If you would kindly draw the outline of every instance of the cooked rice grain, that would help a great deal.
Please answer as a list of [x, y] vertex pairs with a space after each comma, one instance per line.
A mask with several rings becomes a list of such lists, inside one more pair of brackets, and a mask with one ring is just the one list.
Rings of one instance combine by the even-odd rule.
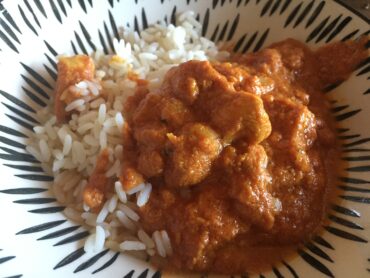
[[65, 109], [66, 112], [69, 112], [83, 105], [84, 103], [85, 105], [85, 100], [81, 99], [76, 99], [78, 100], [75, 100], [66, 106]]
[[152, 238], [150, 238], [150, 236], [143, 230], [141, 229], [139, 230], [137, 235], [140, 240], [145, 244], [148, 249], [156, 247], [155, 246], [155, 244]]
[[162, 237], [159, 231], [155, 231], [152, 236], [155, 243], [158, 254], [162, 257], [166, 257], [166, 251], [164, 247], [163, 240], [162, 242]]
[[94, 251], [97, 252], [103, 250], [104, 246], [105, 238], [106, 238], [105, 234], [105, 230], [99, 225], [97, 227], [96, 225], [95, 236]]
[[115, 181], [115, 191], [119, 199], [122, 203], [126, 203], [127, 201], [127, 196], [122, 187], [122, 186], [121, 182], [117, 181], [116, 183]]
[[123, 225], [123, 226], [131, 231], [136, 231], [136, 229], [137, 229], [135, 224], [131, 219], [127, 217], [125, 213], [121, 211], [117, 211], [116, 214], [116, 215], [118, 219]]
[[145, 250], [146, 248], [145, 244], [139, 241], [125, 241], [119, 245], [120, 249], [124, 251], [133, 250]]
[[108, 215], [109, 211], [108, 209], [109, 203], [109, 201], [110, 200], [106, 201], [99, 213], [96, 220], [96, 223], [102, 223]]
[[137, 206], [140, 207], [144, 206], [148, 201], [150, 196], [150, 194], [152, 190], [152, 186], [149, 182], [148, 184], [146, 184], [144, 188], [139, 193], [137, 199]]

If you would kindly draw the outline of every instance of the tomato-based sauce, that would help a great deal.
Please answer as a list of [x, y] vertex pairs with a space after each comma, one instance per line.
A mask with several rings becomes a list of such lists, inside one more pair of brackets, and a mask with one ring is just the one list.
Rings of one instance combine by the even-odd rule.
[[127, 101], [125, 109], [126, 124], [124, 132], [124, 157], [121, 181], [125, 190], [129, 190], [145, 180], [152, 184], [153, 190], [147, 204], [140, 208], [140, 223], [149, 234], [159, 230], [166, 230], [171, 240], [173, 255], [166, 259], [154, 259], [155, 263], [170, 270], [232, 274], [259, 271], [279, 262], [282, 258], [317, 233], [324, 219], [329, 197], [337, 176], [340, 152], [335, 125], [331, 117], [330, 105], [323, 92], [329, 87], [347, 79], [356, 66], [368, 56], [365, 46], [367, 38], [354, 42], [342, 42], [334, 43], [312, 51], [298, 41], [290, 39], [274, 44], [260, 52], [243, 55], [235, 55], [227, 62], [189, 61], [171, 69], [166, 75], [160, 89], [151, 93], [142, 82], [137, 93]]

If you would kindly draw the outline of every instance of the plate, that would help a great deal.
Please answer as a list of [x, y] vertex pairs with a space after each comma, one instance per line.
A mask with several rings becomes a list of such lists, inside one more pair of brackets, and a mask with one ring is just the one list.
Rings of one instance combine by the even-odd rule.
[[[176, 13], [193, 9], [202, 25], [202, 34], [216, 42], [234, 41], [234, 52], [256, 51], [272, 43], [288, 37], [299, 39], [314, 48], [332, 41], [354, 39], [365, 33], [369, 34], [369, 20], [337, 1], [245, 0], [215, 0], [211, 1], [189, 0], [178, 1], [162, 0], [110, 0], [106, 1], [80, 0], [58, 0], [10, 1], [0, 1], [0, 68], [2, 78], [0, 84], [0, 172], [1, 176], [0, 189], [1, 235], [0, 242], [0, 277], [164, 277], [169, 276], [145, 263], [126, 255], [106, 250], [90, 256], [83, 251], [83, 241], [88, 235], [87, 229], [68, 220], [62, 213], [63, 207], [57, 203], [49, 190], [53, 178], [43, 173], [36, 159], [26, 152], [25, 143], [37, 122], [35, 112], [47, 104], [53, 92], [56, 76], [56, 56], [60, 54], [89, 53], [98, 48], [103, 49], [106, 53], [114, 51], [113, 38], [119, 38], [119, 26], [129, 27], [138, 31], [159, 20], [170, 23], [174, 21]], [[349, 80], [341, 84], [333, 84], [326, 93], [332, 101], [332, 110], [339, 127], [339, 134], [343, 149], [342, 159], [346, 161], [346, 166], [337, 183], [338, 191], [327, 217], [329, 221], [318, 236], [297, 251], [297, 255], [273, 266], [259, 277], [367, 277], [370, 273], [370, 250], [368, 242], [370, 238], [370, 125], [369, 58], [352, 75]]]

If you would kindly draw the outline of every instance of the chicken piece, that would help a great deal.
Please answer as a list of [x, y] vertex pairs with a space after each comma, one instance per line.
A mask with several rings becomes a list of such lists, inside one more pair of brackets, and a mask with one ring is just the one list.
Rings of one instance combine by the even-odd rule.
[[134, 137], [139, 148], [139, 152], [137, 160], [137, 167], [140, 172], [147, 178], [158, 176], [163, 173], [164, 165], [164, 160], [161, 154], [164, 152], [165, 144], [167, 140], [167, 135], [168, 131], [166, 126], [162, 122], [156, 121], [158, 122], [150, 122], [142, 126], [140, 126], [134, 129]]
[[124, 103], [124, 111], [125, 119], [131, 123], [132, 117], [141, 102], [146, 96], [149, 92], [147, 86], [137, 86], [137, 87], [134, 94], [127, 97], [127, 99]]
[[184, 187], [196, 184], [202, 181], [209, 173], [211, 169], [212, 163], [218, 156], [222, 148], [221, 142], [216, 132], [207, 126], [199, 123], [195, 123], [185, 125], [178, 136], [172, 134], [168, 134], [169, 145], [167, 151], [170, 155], [167, 159], [165, 171], [164, 173], [166, 184], [171, 187]]
[[163, 96], [157, 93], [148, 93], [145, 97], [139, 104], [137, 108], [133, 114], [133, 122], [135, 126], [140, 126], [148, 123], [149, 122], [153, 122], [160, 121], [160, 117], [162, 104]]
[[228, 63], [217, 63], [212, 65], [217, 71], [226, 77], [229, 83], [231, 83], [236, 91], [245, 91], [249, 93], [255, 94], [259, 96], [267, 93], [272, 91], [275, 87], [275, 83], [273, 79], [263, 74], [257, 75], [250, 72], [249, 68], [238, 64]]
[[[317, 60], [312, 51], [303, 43], [294, 39], [286, 39], [284, 41], [272, 44], [271, 47], [280, 54], [282, 62], [287, 73], [290, 73], [291, 79], [289, 83], [294, 80], [297, 84], [298, 83], [305, 88], [315, 88], [320, 87], [320, 74], [318, 74], [319, 69], [317, 66]], [[298, 86], [289, 86], [291, 92], [295, 92]], [[290, 92], [286, 92], [288, 96], [291, 95]]]
[[193, 60], [182, 64], [169, 70], [165, 77], [162, 85], [162, 89], [170, 94], [171, 94], [183, 102], [187, 105], [193, 104], [201, 92], [212, 90], [216, 88], [223, 91], [229, 91], [234, 89], [225, 77], [216, 71], [208, 61], [199, 61]]
[[[264, 110], [262, 101], [258, 96], [241, 91], [236, 93], [233, 83], [227, 79], [240, 79], [245, 70], [239, 69], [239, 75], [231, 77], [231, 71], [226, 64], [215, 69], [209, 62], [194, 61], [190, 61], [171, 69], [166, 76], [161, 89], [168, 94], [173, 95], [187, 105], [192, 105], [199, 114], [203, 113], [202, 117], [207, 117], [211, 121], [212, 125], [216, 130], [221, 132], [222, 137], [228, 142], [242, 138], [246, 138], [251, 144], [258, 143], [267, 137], [271, 131], [271, 127], [268, 116]], [[217, 69], [224, 72], [229, 73], [226, 77], [218, 72]], [[255, 87], [253, 92], [261, 93]], [[181, 111], [186, 110], [181, 105]], [[151, 104], [152, 111], [155, 106]]]
[[150, 122], [142, 126], [136, 127], [134, 130], [134, 137], [140, 147], [143, 147], [151, 149], [160, 149], [164, 148], [165, 143], [167, 139], [166, 134], [167, 136], [168, 130], [165, 125], [158, 121], [156, 122]]
[[215, 100], [219, 103], [215, 105], [210, 102], [208, 106], [206, 102], [204, 102], [204, 110], [209, 112], [211, 123], [221, 134], [225, 142], [229, 143], [242, 138], [251, 144], [257, 144], [269, 136], [271, 132], [271, 125], [269, 117], [264, 108], [263, 103], [260, 97], [249, 93], [242, 92], [240, 93], [236, 93], [217, 96], [218, 100]]
[[236, 200], [235, 207], [239, 215], [248, 222], [258, 226], [263, 229], [268, 230], [273, 226], [274, 220], [274, 215], [276, 211], [274, 200], [268, 190], [268, 186], [271, 181], [271, 177], [267, 170], [268, 158], [262, 145], [251, 145], [247, 147], [242, 147], [239, 151], [233, 147], [229, 146], [224, 149], [220, 162], [223, 168], [227, 173], [226, 181], [229, 187], [228, 195]]
[[138, 170], [147, 178], [155, 177], [161, 175], [164, 169], [164, 161], [162, 156], [158, 151], [149, 149], [145, 149], [140, 152], [137, 163], [138, 165]]
[[336, 140], [337, 136], [333, 129], [333, 127], [331, 126], [319, 117], [316, 117], [316, 122], [317, 128], [316, 133], [317, 131], [317, 138], [320, 143], [321, 144], [325, 146], [333, 146], [336, 144]]
[[227, 195], [223, 187], [213, 183], [202, 184], [198, 191], [188, 199], [181, 198], [178, 194], [175, 194], [165, 188], [163, 190], [153, 189], [152, 196], [147, 204], [140, 209], [141, 220], [146, 230], [150, 233], [156, 230], [166, 230], [169, 234], [174, 253], [169, 259], [176, 266], [180, 267], [186, 265], [187, 268], [193, 270], [203, 270], [210, 266], [214, 255], [214, 251], [224, 244], [233, 239], [239, 234], [247, 231], [250, 228], [234, 213], [230, 202], [226, 199]]
[[63, 57], [59, 59], [58, 66], [58, 76], [56, 84], [55, 93], [55, 112], [58, 122], [62, 122], [66, 119], [66, 115], [65, 106], [71, 102], [79, 98], [80, 96], [79, 94], [73, 91], [64, 91], [70, 86], [76, 84], [84, 80], [93, 80], [95, 72], [95, 66], [93, 60], [89, 56], [85, 55], [78, 55], [70, 57]]
[[262, 74], [273, 77], [275, 75], [281, 74], [281, 71], [284, 71], [284, 67], [281, 55], [277, 50], [273, 49], [265, 49], [261, 51], [256, 53], [250, 53], [237, 57], [236, 61], [241, 64], [245, 65], [251, 70], [251, 74]]
[[[181, 264], [185, 264], [189, 269], [196, 270], [201, 270], [211, 263], [216, 250], [221, 246], [235, 238], [239, 234], [248, 230], [249, 226], [244, 224], [238, 216], [233, 213], [230, 203], [225, 201], [219, 193], [214, 184], [209, 184], [204, 187], [201, 193], [196, 196], [195, 200], [186, 205], [179, 213], [184, 216], [184, 220], [179, 217], [173, 219], [173, 223], [171, 226], [175, 227], [176, 234], [172, 237], [173, 239], [174, 249], [179, 250], [180, 256], [174, 256], [173, 260], [175, 264], [178, 259], [182, 260]], [[172, 227], [168, 228], [172, 231]]]
[[315, 115], [305, 106], [299, 103], [286, 98], [268, 98], [265, 102], [266, 109], [269, 114], [276, 137], [277, 133], [280, 137], [279, 141], [274, 143], [277, 149], [280, 149], [290, 154], [292, 160], [299, 169], [305, 172], [307, 172], [311, 170], [309, 158], [307, 152], [314, 143], [317, 137]]
[[143, 206], [139, 208], [141, 223], [143, 227], [147, 232], [152, 233], [158, 230], [167, 229], [165, 226], [167, 221], [171, 222], [169, 219], [172, 214], [175, 213], [175, 208], [179, 205], [181, 200], [179, 200], [178, 194], [174, 191], [165, 187], [161, 187], [153, 186], [153, 190], [147, 203]]
[[[309, 100], [309, 96], [305, 91], [306, 87], [311, 89], [316, 87], [319, 80], [317, 75], [316, 60], [312, 52], [302, 43], [293, 39], [288, 39], [284, 41], [274, 44], [269, 48], [255, 53], [251, 53], [241, 56], [239, 62], [245, 65], [248, 69], [253, 78], [259, 78], [255, 83], [251, 82], [252, 85], [255, 84], [254, 88], [262, 91], [261, 98], [265, 95], [283, 95], [289, 98], [300, 100], [303, 104], [307, 104]], [[275, 86], [270, 86], [264, 87], [269, 84], [273, 84]], [[247, 87], [245, 91], [250, 92]], [[265, 89], [271, 89], [270, 91]]]
[[297, 150], [302, 149], [308, 150], [312, 146], [315, 141], [317, 137], [316, 128], [316, 122], [315, 115], [305, 106], [297, 113], [296, 118], [295, 125], [293, 126], [291, 136], [293, 145]]
[[285, 40], [271, 45], [271, 48], [278, 51], [281, 55], [281, 59], [285, 67], [293, 71], [293, 70], [298, 71], [302, 69], [308, 61], [307, 57], [312, 59], [312, 53], [308, 47], [303, 43], [294, 39], [289, 38]]
[[105, 200], [105, 195], [110, 184], [110, 179], [105, 176], [107, 169], [108, 171], [109, 161], [109, 153], [107, 149], [105, 149], [99, 154], [96, 165], [83, 192], [83, 197], [84, 203], [88, 205], [92, 210], [98, 210], [102, 205]]
[[181, 127], [185, 124], [194, 121], [194, 117], [191, 111], [184, 103], [177, 99], [172, 97], [166, 97], [163, 101], [163, 106], [161, 110], [161, 121], [164, 122], [171, 128], [177, 129]]

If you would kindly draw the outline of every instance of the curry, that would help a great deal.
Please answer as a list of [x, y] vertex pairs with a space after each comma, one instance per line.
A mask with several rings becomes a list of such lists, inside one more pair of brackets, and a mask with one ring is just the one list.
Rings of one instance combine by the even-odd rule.
[[[127, 101], [125, 107], [126, 124], [124, 128], [124, 159], [121, 180], [124, 189], [129, 190], [145, 180], [153, 184], [153, 191], [147, 204], [140, 209], [141, 225], [149, 233], [159, 230], [166, 230], [170, 237], [174, 253], [166, 262], [158, 258], [155, 263], [167, 269], [174, 270], [231, 274], [259, 271], [278, 262], [284, 256], [312, 237], [319, 229], [324, 220], [326, 209], [339, 169], [340, 149], [336, 134], [336, 128], [330, 113], [330, 104], [323, 94], [327, 87], [344, 81], [360, 62], [367, 57], [365, 38], [358, 41], [332, 43], [313, 52], [297, 40], [290, 39], [274, 44], [260, 52], [243, 55], [235, 55], [227, 62], [189, 61], [169, 70], [159, 90], [154, 92], [148, 90], [145, 82], [139, 82], [136, 94]], [[84, 196], [87, 203], [92, 207], [100, 207], [104, 198], [103, 186], [97, 185], [100, 167], [99, 162], [93, 178], [88, 185]]]

